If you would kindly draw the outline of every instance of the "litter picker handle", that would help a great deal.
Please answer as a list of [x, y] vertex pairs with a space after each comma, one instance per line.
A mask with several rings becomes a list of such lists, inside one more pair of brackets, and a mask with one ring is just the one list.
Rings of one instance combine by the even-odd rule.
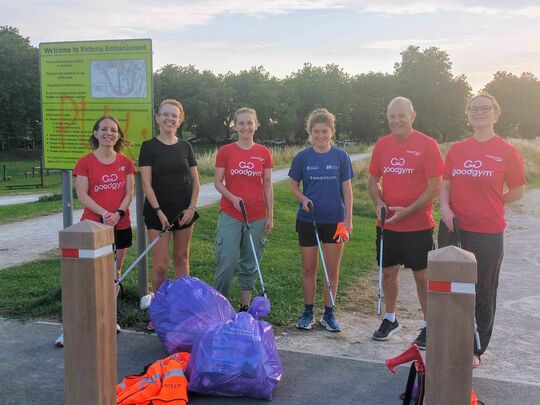
[[456, 238], [456, 243], [457, 247], [462, 248], [461, 240], [461, 236], [458, 224], [456, 217], [453, 217], [453, 225], [454, 231]]
[[246, 209], [243, 200], [240, 200], [239, 203], [241, 210], [244, 221], [248, 229], [249, 229], [249, 223], [248, 221]]
[[386, 210], [384, 206], [382, 207], [381, 208], [380, 215], [381, 227], [384, 227], [386, 216]]

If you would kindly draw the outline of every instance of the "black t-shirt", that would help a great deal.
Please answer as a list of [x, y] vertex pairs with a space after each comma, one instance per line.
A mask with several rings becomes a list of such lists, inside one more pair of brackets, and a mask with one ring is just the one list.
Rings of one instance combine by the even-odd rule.
[[139, 166], [149, 166], [152, 168], [151, 175], [152, 187], [158, 198], [176, 193], [185, 190], [186, 186], [190, 186], [191, 179], [189, 173], [189, 167], [197, 166], [197, 162], [191, 144], [179, 138], [177, 143], [172, 145], [167, 145], [163, 143], [156, 138], [143, 142], [141, 148], [139, 158]]

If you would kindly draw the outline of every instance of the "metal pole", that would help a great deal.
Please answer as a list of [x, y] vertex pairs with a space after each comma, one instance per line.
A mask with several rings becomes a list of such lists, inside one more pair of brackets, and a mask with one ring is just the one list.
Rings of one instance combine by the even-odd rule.
[[44, 188], [44, 160], [42, 155], [40, 158], [40, 176], [41, 188]]
[[73, 203], [72, 180], [72, 172], [69, 170], [62, 170], [61, 174], [62, 192], [63, 219], [63, 227], [66, 228], [73, 224]]
[[[139, 256], [146, 250], [146, 237], [145, 226], [143, 217], [144, 197], [140, 172], [135, 173], [136, 209], [137, 237], [137, 251]], [[147, 260], [146, 256], [138, 264], [138, 289], [139, 299], [148, 294], [148, 283]]]

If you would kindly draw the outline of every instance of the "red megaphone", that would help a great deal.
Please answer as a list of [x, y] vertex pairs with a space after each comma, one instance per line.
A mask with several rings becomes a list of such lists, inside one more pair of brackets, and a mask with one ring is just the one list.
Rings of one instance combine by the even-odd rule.
[[425, 365], [421, 354], [416, 344], [413, 344], [412, 346], [399, 355], [393, 358], [387, 359], [385, 362], [391, 372], [396, 373], [395, 367], [399, 365], [407, 363], [411, 361], [416, 361], [415, 365], [417, 372], [425, 372]]

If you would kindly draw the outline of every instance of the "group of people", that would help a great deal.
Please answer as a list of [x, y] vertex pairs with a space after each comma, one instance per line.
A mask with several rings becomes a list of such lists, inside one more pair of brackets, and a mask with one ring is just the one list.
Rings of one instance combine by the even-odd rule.
[[[387, 114], [390, 133], [380, 138], [374, 147], [369, 167], [369, 190], [378, 218], [376, 230], [376, 253], [382, 264], [385, 313], [380, 327], [373, 335], [373, 340], [386, 341], [402, 328], [396, 317], [399, 271], [401, 266], [412, 269], [421, 308], [425, 318], [427, 291], [426, 269], [428, 252], [434, 248], [433, 231], [436, 225], [432, 215], [434, 199], [440, 194], [441, 221], [438, 238], [439, 248], [456, 242], [454, 224], [459, 224], [463, 248], [474, 253], [478, 263], [478, 282], [476, 286], [476, 317], [481, 345], [473, 353], [473, 368], [479, 365], [481, 356], [488, 346], [493, 327], [498, 279], [503, 254], [504, 206], [522, 197], [525, 183], [522, 161], [517, 149], [494, 132], [494, 125], [502, 111], [492, 95], [482, 93], [472, 98], [465, 108], [474, 135], [451, 146], [444, 162], [436, 140], [412, 128], [417, 115], [409, 98], [397, 97], [388, 103]], [[324, 289], [324, 314], [318, 322], [330, 332], [341, 331], [334, 312], [333, 298], [337, 293], [343, 245], [339, 229], [352, 234], [353, 189], [351, 181], [354, 175], [350, 158], [345, 151], [334, 146], [333, 140], [336, 130], [335, 116], [326, 109], [316, 109], [305, 121], [310, 145], [295, 156], [289, 171], [291, 193], [299, 202], [296, 225], [302, 261], [302, 284], [304, 296], [304, 309], [296, 324], [299, 329], [311, 329], [314, 324], [314, 307], [318, 261], [318, 242], [322, 245], [331, 291]], [[255, 253], [258, 261], [262, 256], [267, 235], [273, 227], [272, 155], [270, 149], [253, 141], [259, 125], [255, 109], [241, 108], [234, 114], [233, 127], [239, 139], [220, 148], [216, 156], [214, 186], [221, 196], [215, 243], [216, 269], [214, 287], [227, 297], [233, 276], [238, 268], [241, 311], [248, 309], [257, 274]], [[176, 100], [168, 99], [161, 102], [155, 117], [160, 134], [142, 144], [139, 160], [143, 188], [146, 196], [143, 213], [149, 239], [154, 240], [162, 230], [169, 230], [153, 248], [152, 288], [155, 293], [167, 277], [170, 262], [169, 241], [172, 234], [172, 258], [175, 277], [189, 276], [189, 247], [194, 223], [198, 217], [197, 204], [200, 189], [196, 157], [190, 144], [175, 135], [185, 117], [183, 105]], [[116, 277], [119, 277], [126, 248], [132, 244], [128, 209], [133, 191], [134, 164], [119, 151], [126, 142], [119, 123], [114, 117], [104, 116], [96, 122], [90, 141], [95, 150], [78, 161], [75, 168], [77, 197], [85, 207], [82, 217], [114, 226], [117, 255]], [[426, 324], [424, 319], [415, 343], [423, 350], [426, 344]], [[247, 215], [254, 244], [254, 250], [250, 245], [242, 207]], [[380, 217], [382, 208], [387, 214], [383, 225]], [[381, 237], [384, 237], [384, 249], [380, 249]]]

